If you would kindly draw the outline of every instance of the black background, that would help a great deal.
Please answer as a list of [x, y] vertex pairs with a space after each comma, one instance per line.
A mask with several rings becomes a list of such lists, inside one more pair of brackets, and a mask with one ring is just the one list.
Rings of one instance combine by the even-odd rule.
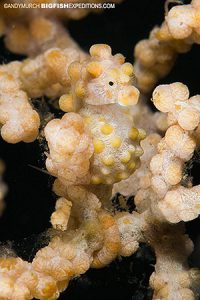
[[[53, 178], [30, 167], [32, 165], [43, 168], [45, 159], [43, 152], [44, 148], [37, 141], [30, 144], [20, 143], [16, 145], [12, 145], [0, 140], [0, 157], [6, 162], [6, 172], [4, 178], [10, 188], [6, 197], [6, 209], [0, 220], [0, 239], [5, 246], [8, 240], [13, 242], [9, 243], [21, 257], [30, 261], [38, 249], [47, 242], [42, 233], [50, 226], [49, 218], [54, 208], [55, 198], [51, 191]], [[164, 17], [164, 0], [127, 0], [113, 9], [105, 11], [101, 14], [92, 14], [79, 21], [72, 21], [68, 26], [72, 35], [82, 48], [88, 51], [91, 45], [97, 43], [108, 43], [112, 48], [114, 53], [120, 52], [125, 55], [128, 62], [133, 62], [133, 53], [134, 45], [140, 40], [147, 37], [153, 26], [161, 24]], [[155, 260], [151, 250], [141, 244], [141, 250], [131, 258], [119, 259], [103, 270], [91, 270], [81, 277], [72, 281], [68, 289], [58, 299], [78, 300], [83, 299], [92, 300], [97, 299], [138, 300], [151, 299], [151, 291], [148, 287], [148, 279], [152, 271]], [[180, 81], [188, 85], [192, 95], [200, 93], [199, 74], [200, 67], [199, 54], [199, 48], [195, 45], [187, 55], [180, 55], [173, 70], [161, 83], [170, 83], [176, 81]], [[187, 224], [187, 231], [195, 243], [200, 227], [199, 219], [197, 219]], [[0, 63], [5, 63], [22, 57], [12, 54], [5, 49], [1, 39]], [[194, 176], [194, 184], [200, 183], [199, 172], [198, 153], [190, 171], [190, 175]], [[191, 264], [196, 265], [200, 264], [192, 257]]]

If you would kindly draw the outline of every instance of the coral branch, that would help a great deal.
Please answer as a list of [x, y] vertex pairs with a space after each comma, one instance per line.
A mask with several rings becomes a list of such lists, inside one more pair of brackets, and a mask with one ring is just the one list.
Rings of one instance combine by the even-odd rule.
[[184, 53], [190, 50], [191, 46], [195, 43], [200, 44], [200, 24], [199, 19], [200, 11], [199, 0], [192, 0], [191, 4], [172, 7], [165, 18], [165, 20], [161, 26], [153, 29], [150, 34], [149, 39], [143, 40], [136, 45], [134, 53], [135, 59], [134, 69], [138, 82], [138, 86], [140, 90], [146, 93], [152, 90], [159, 79], [164, 77], [169, 73], [173, 66], [177, 56], [180, 53]]

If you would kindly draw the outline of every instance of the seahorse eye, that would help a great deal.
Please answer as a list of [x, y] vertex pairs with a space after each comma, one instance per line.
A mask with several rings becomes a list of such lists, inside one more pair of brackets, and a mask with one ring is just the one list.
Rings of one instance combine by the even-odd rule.
[[114, 82], [110, 81], [109, 80], [109, 85], [112, 86], [114, 85]]

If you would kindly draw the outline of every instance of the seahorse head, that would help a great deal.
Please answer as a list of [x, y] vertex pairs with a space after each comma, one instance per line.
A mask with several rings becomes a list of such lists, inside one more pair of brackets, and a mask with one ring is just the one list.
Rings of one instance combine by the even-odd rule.
[[61, 97], [60, 102], [61, 109], [65, 111], [73, 111], [86, 104], [95, 105], [102, 105], [115, 104], [123, 106], [129, 106], [134, 105], [137, 103], [139, 96], [139, 90], [133, 85], [134, 79], [134, 73], [132, 64], [125, 62], [125, 57], [121, 54], [112, 55], [110, 46], [103, 44], [95, 44], [90, 49], [90, 55], [88, 59], [83, 62], [73, 62], [68, 69], [68, 73], [71, 80], [71, 89], [70, 94]]

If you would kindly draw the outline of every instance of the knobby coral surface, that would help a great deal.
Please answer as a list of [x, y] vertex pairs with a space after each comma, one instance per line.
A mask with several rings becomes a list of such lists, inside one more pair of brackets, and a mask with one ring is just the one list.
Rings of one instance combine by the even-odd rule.
[[[200, 213], [200, 186], [193, 186], [191, 181], [185, 183], [183, 179], [185, 166], [199, 147], [200, 95], [190, 97], [188, 89], [184, 84], [178, 82], [167, 85], [159, 85], [153, 90], [152, 101], [158, 111], [154, 113], [150, 112], [146, 99], [140, 92], [149, 92], [159, 78], [167, 74], [172, 67], [177, 54], [188, 51], [193, 43], [199, 43], [200, 21], [200, 0], [193, 0], [191, 4], [175, 6], [167, 13], [163, 24], [151, 32], [149, 40], [139, 42], [135, 49], [135, 68], [127, 62], [122, 54], [112, 54], [111, 48], [103, 43], [91, 46], [89, 53], [85, 53], [71, 38], [63, 25], [62, 20], [79, 19], [90, 11], [68, 10], [28, 10], [26, 15], [22, 9], [13, 14], [12, 10], [2, 11], [1, 31], [5, 36], [5, 45], [14, 52], [28, 55], [25, 60], [13, 62], [0, 66], [0, 113], [1, 135], [7, 143], [31, 142], [38, 138], [47, 140], [46, 165], [47, 170], [54, 178], [53, 191], [58, 197], [53, 214], [50, 219], [53, 228], [49, 231], [50, 243], [38, 251], [32, 262], [28, 262], [8, 254], [0, 257], [0, 300], [26, 300], [34, 298], [44, 300], [57, 299], [62, 291], [66, 289], [70, 280], [91, 268], [102, 268], [119, 256], [129, 256], [137, 251], [141, 242], [146, 243], [154, 249], [156, 257], [155, 270], [150, 278], [150, 286], [154, 290], [153, 299], [180, 300], [184, 299], [193, 300], [199, 293], [199, 270], [190, 268], [187, 260], [193, 249], [193, 243], [185, 232], [184, 222], [197, 218]], [[53, 99], [64, 115], [60, 118], [53, 118], [49, 121], [42, 119], [42, 115], [34, 108], [31, 99], [44, 96]], [[135, 196], [135, 209], [132, 213], [115, 211], [112, 206], [111, 197], [119, 192], [122, 196]], [[0, 180], [0, 210], [5, 188]]]
[[199, 0], [192, 0], [190, 4], [186, 5], [179, 5], [172, 8], [168, 13], [166, 12], [165, 20], [160, 27], [155, 27], [151, 32], [148, 39], [140, 41], [136, 46], [134, 51], [135, 59], [135, 71], [138, 78], [138, 88], [145, 93], [151, 92], [159, 79], [164, 77], [169, 73], [173, 66], [177, 56], [180, 53], [185, 53], [190, 50], [193, 44], [200, 44], [200, 30], [199, 32], [200, 24], [200, 7]]

